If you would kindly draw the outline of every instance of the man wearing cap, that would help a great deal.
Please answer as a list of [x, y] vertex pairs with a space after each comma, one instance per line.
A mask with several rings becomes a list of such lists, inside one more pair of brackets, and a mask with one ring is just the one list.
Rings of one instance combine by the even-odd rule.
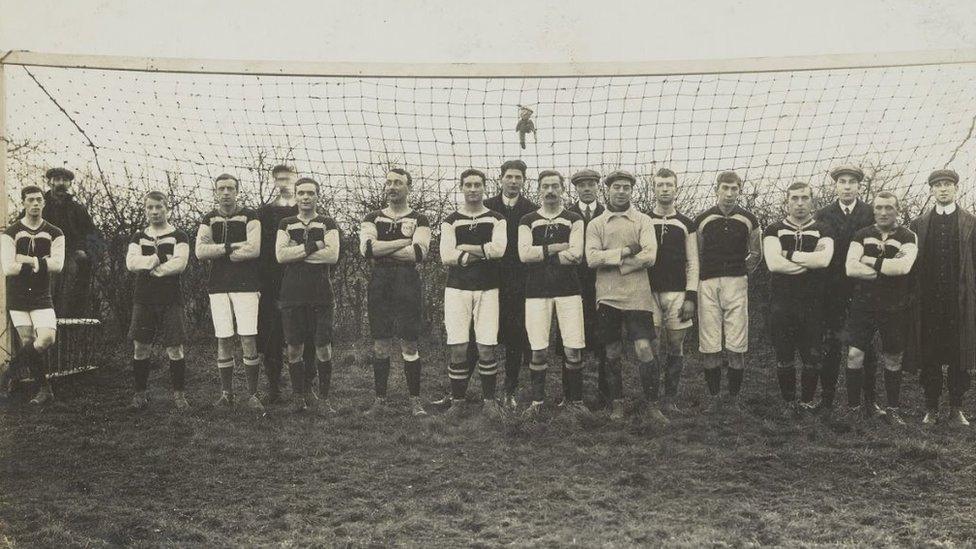
[[[591, 221], [587, 228], [585, 251], [589, 266], [596, 270], [596, 296], [600, 337], [605, 346], [607, 359], [607, 383], [611, 406], [611, 419], [618, 420], [624, 418], [621, 362], [622, 350], [622, 329], [626, 331], [629, 340], [633, 341], [645, 398], [653, 400], [658, 391], [659, 368], [654, 359], [652, 344], [654, 337], [652, 296], [647, 271], [655, 263], [657, 248], [654, 228], [650, 218], [636, 209], [631, 202], [636, 178], [626, 171], [614, 171], [605, 178], [608, 200], [606, 212]], [[650, 412], [653, 417], [663, 423], [668, 422], [655, 406]]]
[[[828, 417], [832, 412], [842, 356], [842, 336], [853, 296], [853, 289], [857, 281], [847, 276], [845, 265], [850, 242], [857, 231], [874, 225], [874, 215], [872, 207], [859, 199], [860, 185], [864, 178], [864, 173], [858, 166], [842, 165], [830, 170], [830, 177], [834, 180], [836, 200], [817, 211], [814, 218], [831, 226], [834, 242], [833, 255], [825, 273], [824, 290], [822, 299], [824, 328], [823, 351], [820, 374], [822, 390], [821, 401], [814, 407], [823, 417]], [[863, 368], [864, 382], [862, 387], [865, 409], [880, 416], [882, 411], [875, 401], [875, 373], [878, 361], [873, 345], [864, 350]]]
[[[606, 375], [606, 360], [604, 347], [598, 336], [597, 311], [595, 291], [596, 271], [590, 268], [584, 256], [577, 268], [583, 302], [584, 320], [584, 329], [586, 348], [598, 359], [598, 390], [600, 399], [607, 400]], [[569, 211], [581, 216], [584, 224], [584, 250], [585, 248], [585, 231], [591, 221], [603, 213], [606, 208], [597, 201], [600, 176], [595, 170], [584, 169], [571, 175], [571, 182], [575, 187], [579, 200], [566, 208]]]
[[699, 349], [702, 354], [708, 392], [712, 397], [709, 409], [716, 412], [721, 404], [720, 394], [723, 341], [728, 357], [728, 395], [734, 406], [742, 385], [745, 362], [745, 354], [748, 350], [748, 287], [747, 274], [753, 271], [762, 259], [761, 246], [762, 230], [755, 216], [737, 204], [743, 186], [741, 178], [734, 171], [724, 171], [717, 176], [715, 192], [718, 204], [700, 214], [695, 221], [695, 228], [699, 238], [700, 280], [698, 293]]
[[[969, 423], [961, 409], [962, 399], [971, 382], [971, 370], [976, 362], [976, 252], [976, 217], [958, 207], [955, 201], [960, 177], [955, 171], [943, 169], [931, 172], [928, 182], [935, 206], [911, 222], [910, 227], [918, 236], [919, 248], [914, 280], [916, 300], [911, 309], [908, 345], [905, 362], [908, 370], [919, 369], [925, 397], [926, 413], [922, 423], [936, 424], [939, 401], [944, 385], [948, 386], [951, 422], [967, 427]], [[947, 369], [947, 377], [942, 376], [944, 365]]]
[[71, 190], [75, 174], [66, 168], [50, 168], [46, 173], [49, 189], [44, 195], [45, 203], [42, 218], [62, 229], [65, 239], [65, 262], [61, 273], [53, 274], [51, 284], [54, 305], [58, 318], [85, 318], [89, 316], [89, 297], [91, 292], [92, 260], [97, 247], [100, 242], [96, 228], [86, 207], [75, 200]]
[[499, 324], [499, 343], [505, 345], [505, 405], [514, 410], [517, 405], [518, 376], [523, 363], [528, 361], [530, 355], [528, 338], [525, 327], [525, 294], [526, 274], [525, 265], [520, 261], [517, 244], [519, 223], [524, 216], [538, 210], [539, 206], [526, 198], [523, 194], [527, 166], [522, 160], [505, 161], [500, 168], [501, 193], [484, 201], [485, 207], [499, 213], [505, 218], [507, 230], [507, 242], [511, 243], [506, 249], [500, 263], [499, 313], [502, 320]]

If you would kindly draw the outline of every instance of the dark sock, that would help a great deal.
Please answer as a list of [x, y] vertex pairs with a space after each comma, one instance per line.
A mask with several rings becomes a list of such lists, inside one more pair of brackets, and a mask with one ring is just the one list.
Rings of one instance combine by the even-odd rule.
[[247, 390], [249, 395], [256, 395], [258, 391], [258, 387], [261, 365], [261, 361], [260, 357], [244, 357], [244, 362], [246, 378]]
[[649, 361], [639, 361], [638, 364], [642, 388], [645, 396], [651, 402], [659, 400], [660, 370], [657, 361], [653, 359]]
[[471, 375], [468, 362], [461, 362], [449, 366], [449, 374], [452, 397], [453, 400], [465, 400], [468, 386], [468, 381]]
[[319, 396], [324, 399], [328, 397], [330, 391], [332, 374], [332, 367], [331, 360], [317, 360], [316, 364], [319, 382]]
[[531, 363], [530, 366], [531, 392], [531, 397], [534, 402], [543, 401], [545, 397], [545, 384], [547, 371], [545, 363], [541, 364]]
[[784, 402], [794, 402], [796, 399], [796, 368], [791, 365], [789, 366], [780, 366], [776, 368], [776, 374], [782, 398]]
[[801, 402], [808, 403], [812, 402], [815, 394], [818, 382], [820, 378], [820, 373], [818, 368], [805, 365], [804, 366], [801, 371]]
[[149, 358], [145, 359], [132, 359], [132, 368], [134, 376], [134, 387], [136, 392], [146, 391], [147, 389], [149, 373]]
[[218, 370], [220, 377], [220, 383], [222, 392], [233, 394], [233, 378], [234, 360], [233, 358], [223, 361], [218, 360]]
[[728, 383], [728, 388], [730, 396], [737, 396], [740, 392], [744, 374], [744, 369], [729, 368], [727, 369]]
[[563, 392], [564, 400], [568, 402], [576, 402], [582, 400], [582, 362], [575, 362], [565, 361], [562, 372], [563, 382]]
[[374, 359], [373, 362], [374, 386], [375, 395], [381, 398], [385, 398], [387, 395], [388, 382], [390, 367], [390, 358], [385, 358], [383, 359]]
[[721, 368], [706, 368], [704, 371], [708, 391], [711, 396], [716, 396], [720, 393], [721, 377]]
[[314, 357], [310, 362], [307, 357], [303, 357], [303, 368], [305, 387], [306, 392], [310, 391], [314, 385], [314, 381], [317, 376], [317, 371], [316, 360]]
[[494, 400], [496, 393], [497, 362], [492, 362], [486, 363], [479, 361], [478, 365], [482, 391], [482, 396], [483, 400]]
[[673, 397], [677, 396], [681, 375], [683, 368], [683, 355], [669, 355], [667, 367], [665, 371], [664, 377], [665, 395], [669, 397]]
[[41, 387], [46, 387], [48, 383], [44, 370], [44, 363], [43, 356], [37, 351], [32, 342], [21, 347], [16, 356], [15, 362], [21, 367], [26, 367], [34, 381]]
[[607, 387], [608, 391], [607, 396], [611, 401], [619, 399], [623, 397], [622, 382], [622, 374], [621, 357], [607, 360], [606, 369], [606, 373]]
[[884, 380], [887, 405], [896, 408], [900, 406], [900, 393], [902, 377], [902, 370], [890, 370], [886, 368], [884, 371]]
[[185, 387], [185, 359], [180, 359], [178, 360], [170, 360], [169, 367], [170, 376], [172, 387], [174, 391], [183, 391]]
[[292, 392], [295, 394], [304, 394], [305, 390], [304, 367], [304, 363], [300, 358], [299, 361], [289, 363], [288, 366], [289, 375], [292, 387]]
[[522, 353], [515, 349], [506, 349], [505, 368], [505, 379], [504, 384], [506, 395], [511, 395], [517, 392], [522, 360]]
[[404, 369], [409, 396], [416, 397], [420, 395], [421, 377], [421, 363], [419, 358], [411, 361], [404, 360]]
[[863, 369], [846, 368], [846, 381], [848, 396], [848, 404], [851, 408], [861, 404], [861, 396], [864, 374]]

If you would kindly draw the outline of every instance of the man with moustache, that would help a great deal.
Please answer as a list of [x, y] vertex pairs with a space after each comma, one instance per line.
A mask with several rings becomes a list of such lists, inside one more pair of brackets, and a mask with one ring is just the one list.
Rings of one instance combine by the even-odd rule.
[[504, 162], [500, 169], [500, 179], [501, 193], [485, 201], [485, 207], [501, 214], [505, 219], [507, 230], [507, 242], [512, 243], [507, 248], [499, 263], [499, 315], [504, 321], [500, 323], [499, 342], [505, 346], [505, 405], [513, 411], [517, 408], [518, 377], [522, 366], [530, 358], [529, 347], [525, 324], [525, 298], [526, 266], [520, 261], [517, 247], [519, 222], [526, 215], [536, 211], [540, 208], [523, 195], [527, 167], [523, 161], [517, 159]]
[[[835, 395], [842, 357], [842, 337], [853, 295], [853, 290], [856, 280], [848, 277], [845, 266], [848, 249], [853, 235], [859, 230], [874, 225], [873, 207], [859, 199], [860, 185], [866, 175], [858, 166], [842, 165], [830, 170], [830, 176], [835, 183], [836, 200], [816, 212], [815, 218], [830, 225], [834, 241], [833, 256], [827, 270], [822, 298], [824, 325], [823, 354], [820, 371], [821, 399], [814, 409], [826, 420], [832, 415]], [[865, 381], [862, 385], [863, 399], [866, 404], [865, 409], [879, 416], [883, 410], [876, 404], [874, 379], [878, 360], [873, 345], [864, 350], [863, 371]]]
[[939, 400], [944, 388], [948, 388], [950, 408], [949, 420], [958, 425], [967, 427], [969, 423], [961, 408], [963, 396], [970, 386], [973, 368], [976, 363], [976, 253], [976, 217], [956, 205], [959, 177], [954, 170], [942, 169], [931, 173], [927, 180], [936, 205], [910, 223], [910, 229], [918, 235], [919, 250], [915, 268], [914, 291], [917, 299], [912, 307], [906, 364], [911, 369], [919, 369], [925, 397], [926, 411], [923, 424], [935, 424], [938, 420]]
[[428, 255], [431, 236], [431, 228], [427, 217], [411, 208], [407, 201], [412, 185], [412, 178], [408, 171], [393, 167], [387, 172], [385, 182], [386, 208], [372, 212], [365, 217], [360, 226], [360, 252], [371, 265], [368, 293], [368, 315], [374, 350], [373, 370], [375, 399], [369, 414], [377, 414], [386, 409], [387, 389], [394, 335], [399, 338], [407, 387], [410, 395], [411, 413], [417, 417], [427, 416], [420, 399], [421, 366], [417, 343], [422, 325], [422, 282], [417, 268]]
[[49, 188], [45, 195], [43, 218], [63, 230], [65, 241], [65, 263], [60, 273], [52, 273], [51, 287], [54, 304], [58, 317], [65, 318], [86, 318], [90, 316], [89, 305], [91, 291], [92, 265], [94, 257], [101, 242], [96, 228], [88, 211], [85, 206], [76, 201], [71, 191], [75, 174], [67, 168], [51, 168], [45, 173]]
[[[589, 267], [585, 254], [577, 268], [583, 303], [584, 325], [586, 348], [598, 361], [597, 377], [598, 395], [602, 403], [608, 402], [606, 379], [606, 361], [605, 350], [598, 333], [596, 297], [595, 293], [596, 271]], [[565, 208], [580, 216], [584, 224], [584, 250], [585, 248], [585, 231], [591, 221], [603, 213], [605, 208], [598, 200], [598, 187], [600, 180], [600, 173], [590, 169], [584, 169], [573, 174], [570, 179], [578, 195], [578, 201]]]

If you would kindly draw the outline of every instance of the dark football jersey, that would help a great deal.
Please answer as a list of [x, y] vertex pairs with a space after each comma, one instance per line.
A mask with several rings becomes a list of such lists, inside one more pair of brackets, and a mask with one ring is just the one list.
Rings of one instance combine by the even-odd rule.
[[[331, 267], [329, 263], [318, 261], [314, 253], [303, 260], [284, 264], [279, 299], [280, 306], [285, 307], [313, 303], [333, 303], [334, 297], [330, 277]], [[335, 232], [335, 241], [339, 243], [338, 227], [333, 219], [320, 214], [307, 223], [296, 216], [285, 218], [279, 224], [279, 233], [285, 232], [289, 239], [287, 246], [303, 245], [310, 241], [325, 241], [328, 233]]]
[[[562, 264], [546, 260], [539, 262], [526, 263], [525, 298], [559, 297], [580, 294], [580, 285], [576, 264]], [[554, 218], [547, 218], [539, 211], [530, 213], [522, 217], [519, 226], [528, 228], [531, 234], [531, 246], [538, 246], [560, 244], [569, 244], [574, 230], [577, 232], [580, 259], [583, 255], [583, 218], [577, 214], [564, 209]]]
[[[501, 227], [505, 230], [505, 218], [500, 214], [492, 210], [485, 210], [484, 212], [472, 217], [456, 211], [448, 215], [442, 225], [442, 248], [451, 241], [456, 245], [468, 245], [485, 246], [491, 243], [496, 227]], [[483, 290], [499, 288], [499, 259], [504, 255], [504, 248], [487, 260], [478, 261], [467, 265], [450, 264], [448, 270], [447, 287], [465, 290]], [[454, 239], [443, 240], [445, 231]], [[507, 243], [507, 233], [502, 235]], [[442, 260], [444, 254], [442, 249]]]
[[[231, 261], [230, 257], [225, 255], [209, 261], [208, 293], [249, 292], [260, 291], [260, 268], [259, 257], [242, 261]], [[248, 225], [252, 223], [261, 225], [254, 210], [243, 208], [231, 215], [225, 216], [215, 210], [205, 215], [200, 225], [209, 227], [215, 244], [247, 242]]]
[[[795, 225], [786, 219], [775, 222], [765, 229], [763, 237], [774, 237], [778, 239], [783, 250], [789, 252], [796, 252], [811, 253], [815, 251], [821, 238], [833, 238], [833, 230], [830, 224], [811, 218], [805, 225]], [[794, 298], [798, 297], [819, 299], [822, 293], [828, 269], [811, 269], [806, 272], [797, 274], [775, 273], [770, 273], [770, 287], [773, 298]]]
[[[179, 274], [168, 276], [152, 276], [149, 271], [142, 270], [137, 273], [135, 279], [133, 299], [134, 303], [149, 304], [163, 304], [181, 302], [182, 298]], [[189, 244], [187, 233], [174, 228], [170, 232], [155, 236], [150, 236], [145, 229], [135, 233], [129, 242], [138, 246], [142, 256], [150, 256], [161, 255], [167, 260], [173, 258], [177, 244]]]
[[[647, 213], [653, 224], [658, 245], [655, 265], [649, 268], [650, 284], [653, 292], [675, 292], [684, 291], [689, 288], [687, 278], [688, 260], [686, 243], [688, 239], [696, 238], [694, 221], [679, 212], [669, 216], [657, 215], [653, 210]], [[691, 287], [697, 287], [696, 283]]]
[[24, 311], [53, 308], [51, 293], [49, 269], [42, 267], [40, 271], [34, 273], [31, 266], [25, 268], [13, 265], [15, 255], [23, 255], [44, 259], [46, 263], [52, 263], [62, 266], [64, 261], [65, 239], [63, 233], [58, 227], [46, 221], [42, 221], [36, 229], [32, 229], [25, 225], [21, 219], [8, 226], [4, 233], [4, 255], [5, 269], [16, 269], [16, 274], [9, 274], [6, 278], [6, 290], [7, 308], [11, 310]]
[[[911, 302], [911, 292], [910, 275], [888, 276], [879, 273], [875, 280], [864, 280], [858, 279], [854, 299], [875, 308], [889, 310], [902, 308]], [[898, 226], [892, 233], [886, 235], [875, 225], [857, 231], [852, 238], [852, 243], [859, 243], [863, 247], [865, 255], [871, 258], [883, 257], [888, 260], [895, 257], [906, 244], [917, 244], [917, 235], [905, 226]]]
[[760, 226], [756, 217], [750, 212], [736, 205], [726, 216], [717, 205], [705, 211], [697, 217], [694, 224], [700, 243], [700, 279], [705, 280], [717, 277], [734, 276], [745, 276], [747, 272], [745, 260], [748, 254], [750, 234]]
[[[360, 233], [361, 251], [364, 257], [371, 258], [378, 264], [392, 264], [403, 263], [392, 254], [373, 258], [371, 251], [371, 242], [375, 240], [385, 242], [406, 239], [412, 239], [414, 243], [412, 247], [414, 262], [420, 262], [428, 253], [430, 241], [430, 224], [428, 218], [424, 215], [412, 210], [400, 217], [393, 217], [391, 213], [386, 210], [378, 210], [372, 212], [365, 217], [360, 227]], [[417, 228], [424, 229], [418, 233]]]

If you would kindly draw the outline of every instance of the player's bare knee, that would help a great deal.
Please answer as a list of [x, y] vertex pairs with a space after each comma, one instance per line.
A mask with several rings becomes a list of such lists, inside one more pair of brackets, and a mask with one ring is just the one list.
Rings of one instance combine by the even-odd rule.
[[176, 346], [171, 346], [166, 348], [167, 355], [170, 360], [176, 361], [184, 359], [184, 348], [181, 344]]
[[404, 356], [413, 356], [418, 355], [418, 345], [416, 341], [401, 340], [400, 342], [401, 354]]
[[708, 369], [712, 369], [717, 368], [721, 366], [722, 358], [721, 353], [702, 353], [702, 358], [703, 368]]
[[634, 342], [634, 348], [637, 359], [642, 362], [647, 362], [652, 361], [654, 357], [651, 341], [647, 339], [639, 339]]
[[669, 355], [674, 356], [683, 356], [683, 342], [687, 333], [687, 329], [673, 331], [669, 330], [667, 334], [667, 350]]
[[478, 350], [479, 360], [486, 363], [494, 361], [494, 355], [495, 345], [484, 345], [479, 343], [477, 344]]
[[565, 348], [564, 351], [567, 362], [579, 363], [582, 359], [582, 349], [574, 348]]
[[903, 354], [901, 353], [894, 354], [890, 353], [883, 353], [882, 356], [883, 365], [886, 370], [893, 371], [900, 371], [902, 368], [902, 360]]
[[383, 339], [381, 340], [374, 340], [373, 347], [373, 351], [376, 358], [381, 360], [390, 358], [392, 342], [390, 339]]
[[331, 345], [327, 343], [327, 345], [316, 347], [316, 357], [318, 361], [325, 362], [332, 360], [333, 351]]
[[133, 358], [136, 360], [144, 360], [149, 358], [151, 354], [151, 345], [138, 342], [139, 341], [133, 341]]
[[50, 347], [54, 344], [55, 340], [55, 336], [53, 330], [49, 331], [39, 331], [34, 341], [34, 347], [38, 350], [44, 350]]
[[727, 355], [728, 359], [728, 364], [730, 368], [735, 369], [744, 369], [745, 363], [745, 353], [743, 353], [728, 351]]
[[289, 344], [287, 347], [286, 356], [289, 362], [295, 362], [299, 361], [303, 359], [304, 351], [304, 344], [293, 345]]
[[848, 354], [847, 369], [859, 369], [863, 368], [865, 356], [865, 352], [862, 350], [852, 346], [849, 349]]
[[452, 363], [456, 364], [466, 362], [467, 356], [467, 343], [459, 344], [449, 345], [449, 352]]
[[252, 357], [257, 355], [257, 340], [256, 336], [252, 335], [246, 336], [240, 336], [242, 351], [244, 356], [248, 357]]
[[542, 350], [532, 350], [532, 357], [531, 359], [533, 363], [539, 364], [547, 362], [548, 358], [548, 352], [547, 348]]

